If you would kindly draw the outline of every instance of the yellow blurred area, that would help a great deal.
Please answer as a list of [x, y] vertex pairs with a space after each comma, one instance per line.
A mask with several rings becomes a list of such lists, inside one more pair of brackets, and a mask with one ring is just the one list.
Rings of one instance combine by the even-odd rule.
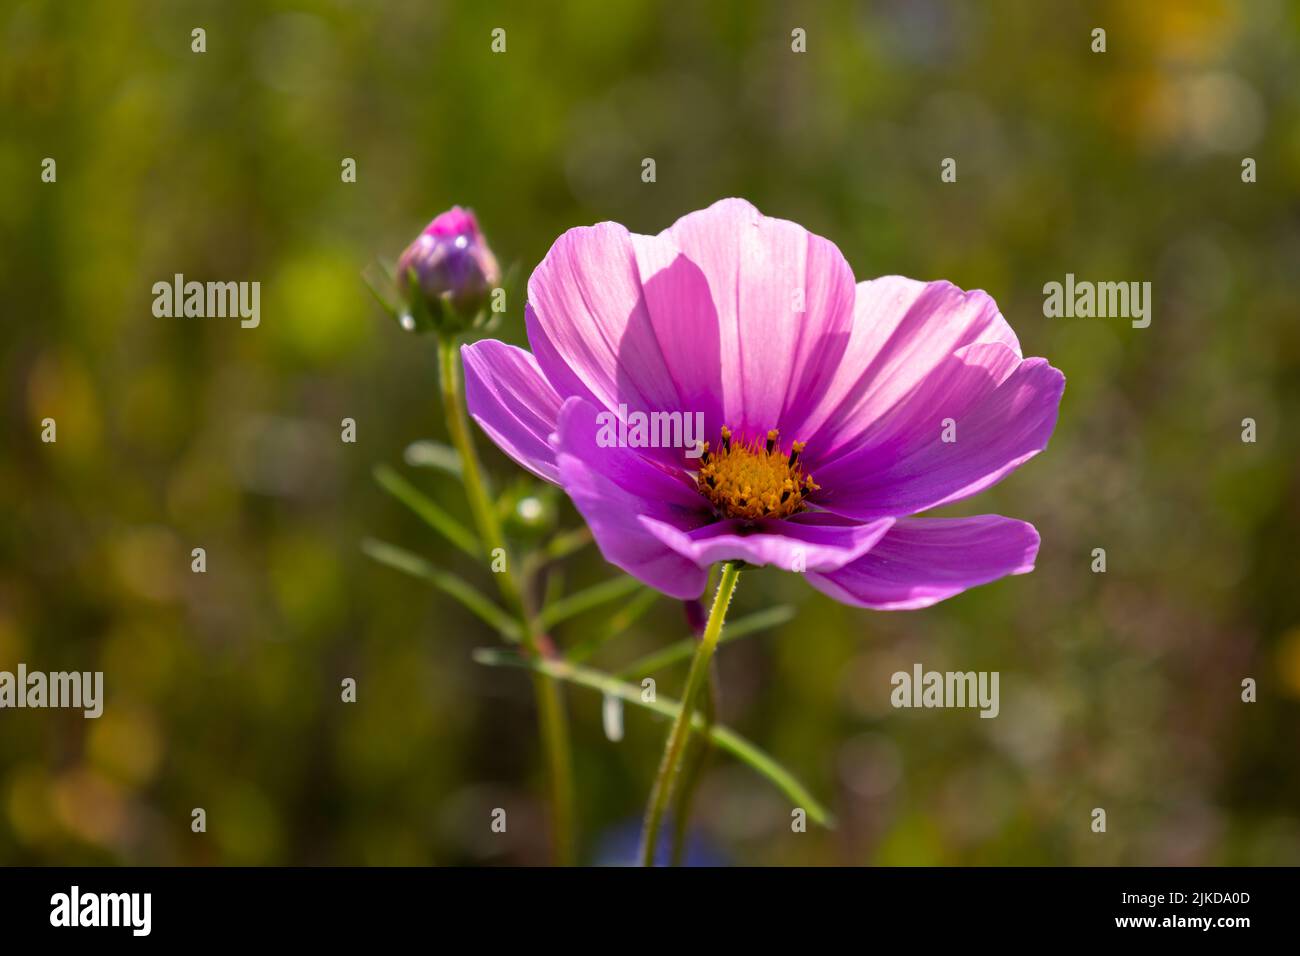
[[127, 787], [137, 789], [146, 784], [153, 778], [162, 756], [162, 744], [155, 719], [148, 712], [121, 707], [108, 710], [93, 722], [88, 734], [87, 751], [91, 764], [110, 778]]
[[127, 790], [103, 774], [88, 768], [78, 767], [61, 774], [51, 783], [50, 794], [56, 819], [67, 832], [87, 842], [109, 847], [128, 836], [127, 830], [133, 810]]
[[309, 631], [327, 624], [343, 613], [346, 603], [346, 578], [336, 556], [337, 543], [322, 535], [305, 532], [283, 536], [273, 542], [268, 563], [269, 576], [281, 610], [293, 632]]
[[179, 677], [177, 671], [181, 661], [192, 659], [185, 634], [181, 629], [168, 626], [160, 620], [127, 618], [105, 636], [102, 644], [101, 665], [106, 674], [114, 674], [114, 683], [129, 690], [130, 698], [137, 700], [155, 700], [163, 696]]
[[101, 443], [102, 420], [99, 397], [89, 370], [77, 357], [68, 353], [58, 354], [47, 352], [34, 363], [27, 380], [27, 408], [33, 434], [40, 436], [45, 418], [53, 419], [55, 424], [54, 450], [65, 460], [81, 463], [92, 462], [102, 451]]
[[25, 764], [12, 769], [4, 781], [7, 791], [5, 803], [8, 817], [14, 833], [22, 842], [32, 845], [51, 841], [58, 834], [58, 825], [54, 815], [50, 779], [46, 769], [35, 764]]
[[315, 363], [336, 363], [348, 358], [354, 359], [373, 348], [375, 327], [357, 320], [357, 316], [366, 311], [369, 304], [368, 293], [357, 280], [354, 257], [340, 250], [314, 250], [291, 259], [281, 266], [266, 285], [264, 310], [277, 345], [290, 357]]
[[7, 669], [12, 670], [18, 661], [22, 660], [26, 652], [26, 644], [14, 618], [0, 608], [0, 669]]
[[1097, 18], [1099, 23], [1114, 17], [1124, 27], [1137, 30], [1145, 43], [1151, 47], [1159, 62], [1166, 64], [1203, 64], [1228, 53], [1238, 38], [1242, 20], [1251, 17], [1248, 7], [1226, 0], [1165, 0], [1155, 3], [1126, 3], [1119, 0], [1109, 4], [1103, 15]]
[[121, 586], [128, 593], [145, 600], [164, 602], [175, 598], [178, 594], [180, 575], [189, 568], [188, 553], [170, 529], [160, 526], [131, 528], [113, 538], [110, 545], [111, 560]]
[[1276, 654], [1277, 672], [1281, 680], [1282, 689], [1293, 698], [1300, 699], [1300, 625], [1282, 634]]
[[280, 853], [281, 825], [276, 813], [260, 789], [252, 782], [228, 779], [220, 782], [211, 792], [211, 803], [203, 808], [207, 810], [207, 832], [220, 849], [223, 859], [234, 865], [264, 865], [276, 859]]

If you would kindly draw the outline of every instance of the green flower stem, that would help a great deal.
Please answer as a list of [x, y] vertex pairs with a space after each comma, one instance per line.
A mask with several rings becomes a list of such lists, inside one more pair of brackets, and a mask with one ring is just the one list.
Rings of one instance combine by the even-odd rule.
[[[555, 678], [600, 694], [617, 698], [634, 707], [646, 710], [672, 721], [681, 713], [680, 703], [659, 693], [652, 699], [647, 699], [641, 687], [599, 670], [558, 658], [525, 657], [513, 651], [495, 648], [477, 648], [472, 655], [475, 661], [486, 666], [521, 668], [545, 673]], [[706, 734], [715, 748], [732, 756], [772, 783], [793, 805], [807, 810], [809, 820], [822, 827], [835, 828], [835, 818], [791, 772], [751, 742], [727, 727], [716, 723], [706, 728], [702, 714], [693, 714], [692, 727], [697, 733]]]
[[[534, 615], [529, 611], [523, 591], [516, 580], [499, 519], [472, 440], [461, 391], [459, 352], [454, 337], [439, 335], [438, 344], [441, 396], [450, 438], [460, 457], [464, 484], [477, 527], [490, 556], [499, 549], [506, 558], [506, 570], [495, 574], [503, 597], [519, 617], [522, 627], [522, 644], [531, 656], [543, 657], [543, 644]], [[547, 773], [552, 815], [552, 835], [555, 860], [558, 865], [571, 865], [574, 861], [574, 788], [567, 718], [558, 681], [543, 672], [535, 671], [532, 676], [538, 705], [539, 729]]]
[[695, 794], [712, 750], [709, 735], [713, 728], [719, 707], [716, 659], [710, 662], [700, 710], [704, 723], [703, 729], [689, 740], [676, 794], [673, 800], [673, 830], [670, 860], [670, 866], [679, 867], [684, 861], [689, 830], [689, 822]]
[[673, 723], [647, 806], [641, 844], [640, 861], [642, 866], [653, 866], [659, 828], [678, 772], [694, 718], [696, 699], [707, 678], [709, 665], [720, 638], [727, 609], [740, 574], [741, 562], [732, 561], [725, 564], [705, 630], [700, 640], [691, 664], [681, 702], [681, 708]]
[[503, 595], [511, 606], [522, 613], [522, 595], [515, 583], [508, 558], [505, 540], [493, 501], [472, 441], [467, 417], [461, 396], [459, 351], [453, 338], [439, 336], [438, 347], [441, 395], [449, 436], [460, 457], [464, 484], [475, 523], [491, 558], [498, 549], [507, 556], [506, 570], [497, 576]]
[[[650, 653], [615, 671], [615, 676], [623, 678], [644, 677], [692, 657], [698, 645], [698, 638], [688, 637]], [[788, 605], [777, 605], [734, 620], [725, 631], [719, 643], [728, 643], [741, 638], [787, 622], [795, 617], [795, 609]], [[567, 656], [571, 660], [580, 660], [571, 649]]]

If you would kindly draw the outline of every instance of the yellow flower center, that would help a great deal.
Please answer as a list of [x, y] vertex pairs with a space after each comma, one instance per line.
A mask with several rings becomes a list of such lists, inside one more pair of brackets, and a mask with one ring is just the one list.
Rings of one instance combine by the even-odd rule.
[[723, 517], [752, 520], [763, 518], [785, 518], [806, 509], [805, 498], [819, 488], [810, 475], [805, 475], [798, 460], [805, 443], [794, 442], [788, 455], [781, 451], [778, 432], [774, 429], [768, 432], [765, 441], [758, 439], [745, 443], [732, 440], [732, 432], [725, 425], [721, 430], [721, 444], [716, 450], [705, 443], [696, 480], [698, 488]]

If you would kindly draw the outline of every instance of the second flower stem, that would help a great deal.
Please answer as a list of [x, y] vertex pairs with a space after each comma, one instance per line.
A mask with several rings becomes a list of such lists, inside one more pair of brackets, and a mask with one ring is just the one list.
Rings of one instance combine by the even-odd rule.
[[[540, 657], [544, 652], [535, 616], [531, 613], [522, 587], [516, 579], [502, 528], [473, 443], [461, 394], [459, 351], [452, 336], [439, 336], [438, 344], [441, 396], [450, 438], [460, 457], [463, 481], [476, 525], [491, 558], [499, 554], [506, 558], [505, 570], [495, 574], [502, 594], [522, 625], [522, 643], [529, 654]], [[533, 677], [538, 709], [539, 729], [546, 767], [552, 814], [552, 836], [555, 860], [558, 865], [571, 865], [574, 861], [574, 789], [567, 719], [558, 680], [536, 671]]]
[[679, 710], [671, 729], [646, 809], [640, 852], [641, 866], [654, 866], [659, 830], [691, 732], [696, 700], [708, 676], [710, 662], [720, 639], [727, 609], [739, 578], [742, 562], [732, 561], [725, 564], [704, 633], [697, 646], [688, 675]]
[[717, 663], [715, 657], [708, 668], [705, 687], [701, 692], [701, 703], [700, 710], [704, 723], [702, 730], [687, 741], [686, 753], [672, 805], [673, 828], [670, 859], [670, 865], [675, 867], [681, 866], [686, 858], [689, 833], [689, 820], [695, 794], [712, 750], [708, 735], [716, 719], [718, 708], [718, 694]]

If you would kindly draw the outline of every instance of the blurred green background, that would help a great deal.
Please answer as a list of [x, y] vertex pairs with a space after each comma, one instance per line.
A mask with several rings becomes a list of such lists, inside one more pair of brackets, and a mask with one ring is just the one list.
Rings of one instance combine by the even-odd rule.
[[[1058, 428], [1049, 451], [956, 513], [1000, 512], [1033, 521], [1044, 537], [1037, 569], [919, 612], [874, 613], [838, 606], [793, 576], [761, 571], [742, 576], [737, 614], [786, 600], [800, 609], [791, 623], [722, 648], [722, 718], [787, 764], [840, 815], [838, 830], [791, 834], [785, 799], [747, 768], [715, 755], [696, 801], [700, 839], [727, 862], [841, 864], [1300, 863], [1300, 599], [1296, 563], [1300, 524], [1300, 281], [1300, 11], [1294, 3], [780, 2], [363, 3], [359, 0], [18, 2], [0, 9], [0, 265], [4, 450], [0, 465], [0, 669], [104, 670], [108, 706], [99, 721], [66, 711], [0, 711], [0, 863], [459, 864], [544, 862], [547, 851], [531, 688], [525, 672], [476, 666], [470, 651], [497, 641], [477, 620], [421, 583], [367, 560], [358, 546], [367, 535], [388, 539], [492, 587], [371, 480], [373, 465], [388, 462], [455, 513], [466, 514], [459, 486], [441, 473], [401, 464], [410, 441], [443, 438], [432, 342], [403, 334], [371, 299], [360, 273], [375, 257], [392, 259], [433, 215], [456, 202], [474, 207], [500, 259], [528, 273], [563, 229], [609, 218], [649, 233], [725, 195], [740, 195], [837, 242], [860, 279], [893, 272], [990, 291], [1032, 355], [1046, 355], [1069, 379]], [[668, 725], [629, 707], [622, 743], [604, 739], [598, 695], [570, 688], [584, 860], [640, 815]], [[1001, 717], [889, 708], [889, 674], [919, 661], [929, 668], [1001, 672]], [[188, 278], [262, 281], [262, 325], [153, 317], [151, 285], [180, 271]], [[1153, 282], [1154, 321], [1043, 318], [1041, 286], [1065, 277]], [[596, 661], [612, 668], [686, 634], [681, 605], [665, 599]], [[565, 564], [572, 587], [611, 575], [591, 548]], [[567, 647], [609, 616], [606, 608], [562, 625], [553, 637]], [[500, 336], [522, 342], [522, 296], [515, 294]], [[499, 487], [519, 471], [482, 440]], [[490, 834], [488, 812], [508, 808], [509, 833]], [[208, 573], [190, 574], [190, 548], [207, 548]], [[681, 667], [659, 675], [661, 693], [680, 692]], [[190, 833], [190, 808], [207, 809], [208, 833]], [[345, 676], [359, 680], [358, 703], [339, 702]], [[357, 444], [339, 442], [341, 418], [357, 420]], [[340, 183], [342, 158], [357, 159], [358, 182]], [[958, 182], [940, 183], [942, 158], [957, 159]], [[1091, 808], [1107, 809], [1108, 833], [1091, 832]], [[57, 184], [40, 182], [42, 158], [57, 159]], [[1258, 183], [1241, 182], [1242, 157], [1258, 161]], [[1107, 549], [1108, 573], [1090, 573], [1094, 547]], [[57, 419], [57, 444], [39, 441], [43, 418]], [[1258, 681], [1259, 702], [1240, 701], [1242, 678]], [[192, 28], [207, 29], [207, 53], [190, 52]], [[1258, 421], [1258, 443], [1240, 441], [1242, 418]], [[657, 183], [641, 182], [641, 158], [657, 160]], [[507, 29], [507, 53], [490, 52], [494, 27]], [[1107, 29], [1107, 53], [1089, 50], [1095, 26]], [[807, 30], [807, 53], [790, 52], [793, 28]]]

